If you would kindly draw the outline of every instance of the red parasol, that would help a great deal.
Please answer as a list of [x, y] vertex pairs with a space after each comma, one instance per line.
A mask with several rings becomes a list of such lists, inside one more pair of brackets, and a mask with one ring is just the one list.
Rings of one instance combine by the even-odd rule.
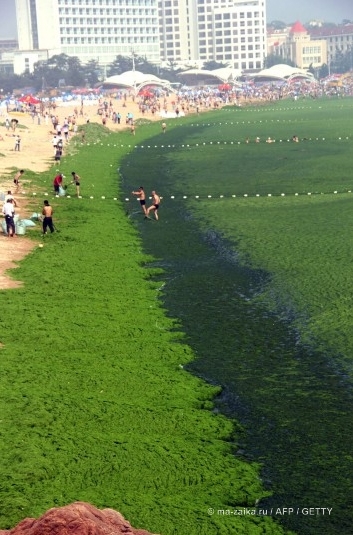
[[231, 85], [229, 84], [222, 84], [218, 86], [218, 89], [221, 91], [229, 91], [231, 89]]
[[29, 104], [39, 104], [40, 102], [40, 100], [36, 98], [31, 95], [27, 95], [18, 99], [19, 102], [21, 102]]
[[147, 89], [143, 89], [137, 94], [142, 97], [149, 98], [153, 97], [155, 95], [152, 92]]

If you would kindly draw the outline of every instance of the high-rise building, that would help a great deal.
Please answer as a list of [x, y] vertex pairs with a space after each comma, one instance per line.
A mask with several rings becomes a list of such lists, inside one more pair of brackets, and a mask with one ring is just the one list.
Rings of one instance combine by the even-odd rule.
[[93, 58], [104, 64], [112, 62], [117, 55], [130, 56], [132, 53], [146, 57], [150, 62], [159, 62], [160, 56], [157, 0], [16, 0], [16, 6], [19, 46], [19, 50], [47, 49], [78, 57], [83, 63]]
[[159, 0], [159, 21], [161, 36], [161, 60], [166, 61], [186, 61], [190, 60], [207, 61], [213, 60], [219, 62], [229, 63], [234, 69], [249, 70], [262, 68], [264, 59], [266, 55], [266, 0]]
[[15, 0], [16, 6], [16, 12], [18, 35], [19, 50], [31, 50], [60, 49], [60, 29], [58, 23], [58, 0]]
[[266, 52], [266, 0], [15, 0], [16, 4], [19, 47], [20, 51], [47, 50], [49, 55], [51, 51], [76, 56], [83, 62], [94, 58], [103, 64], [111, 63], [117, 55], [130, 56], [132, 53], [146, 57], [149, 62], [212, 61], [227, 63], [236, 69], [247, 70], [262, 68]]

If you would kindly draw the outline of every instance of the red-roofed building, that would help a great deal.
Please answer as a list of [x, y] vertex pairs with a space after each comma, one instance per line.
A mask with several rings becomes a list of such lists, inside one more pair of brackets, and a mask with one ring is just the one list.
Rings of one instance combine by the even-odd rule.
[[312, 41], [309, 33], [301, 23], [302, 22], [296, 21], [291, 28], [287, 28], [286, 35], [282, 42], [276, 39], [276, 34], [272, 33], [268, 35], [268, 53], [278, 55], [286, 59], [290, 59], [298, 67], [302, 69], [308, 69], [311, 65], [316, 69], [327, 63], [327, 48], [325, 39]]
[[294, 35], [295, 34], [299, 34], [303, 33], [306, 34], [308, 33], [306, 29], [301, 23], [300, 21], [296, 21], [293, 25], [290, 30], [290, 33]]

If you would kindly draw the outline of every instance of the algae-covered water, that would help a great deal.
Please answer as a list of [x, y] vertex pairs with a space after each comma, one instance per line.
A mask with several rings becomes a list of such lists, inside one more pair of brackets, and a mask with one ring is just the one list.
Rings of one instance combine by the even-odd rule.
[[[251, 270], [239, 264], [235, 251], [212, 230], [201, 231], [198, 222], [186, 209], [182, 202], [165, 200], [161, 206], [159, 222], [145, 221], [137, 214], [133, 217], [140, 229], [146, 251], [158, 259], [157, 264], [165, 269], [162, 299], [170, 316], [179, 318], [188, 343], [196, 354], [196, 360], [189, 366], [189, 370], [213, 383], [223, 385], [223, 394], [216, 402], [216, 410], [221, 410], [243, 426], [241, 440], [237, 439], [236, 454], [262, 463], [264, 484], [273, 492], [273, 496], [259, 505], [281, 520], [285, 526], [301, 534], [347, 534], [351, 532], [353, 486], [351, 481], [353, 434], [353, 399], [344, 375], [334, 366], [332, 356], [318, 353], [302, 344], [298, 334], [292, 327], [289, 319], [285, 320], [268, 311], [256, 298], [265, 288], [269, 278], [265, 272]], [[156, 179], [156, 187], [163, 187]]]

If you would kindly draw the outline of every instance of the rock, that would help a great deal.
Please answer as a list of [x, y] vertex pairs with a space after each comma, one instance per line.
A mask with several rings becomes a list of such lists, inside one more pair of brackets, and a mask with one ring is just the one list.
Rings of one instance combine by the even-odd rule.
[[142, 529], [134, 529], [124, 518], [120, 513], [112, 509], [106, 509], [100, 510], [90, 504], [83, 502], [77, 502], [63, 507], [49, 509], [39, 519], [27, 518], [22, 521], [15, 527], [10, 530], [0, 530], [0, 535], [154, 535]]

